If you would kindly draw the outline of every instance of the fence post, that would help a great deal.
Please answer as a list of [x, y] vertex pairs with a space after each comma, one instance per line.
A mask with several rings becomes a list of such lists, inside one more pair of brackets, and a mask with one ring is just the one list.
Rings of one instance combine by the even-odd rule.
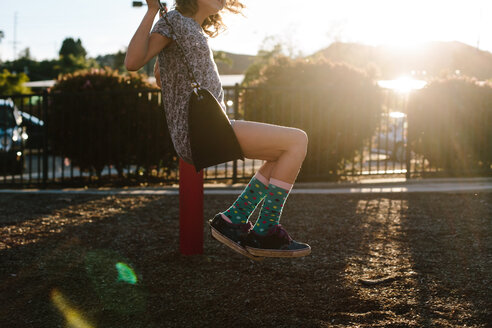
[[[405, 111], [407, 114], [405, 119], [406, 127], [406, 137], [404, 134], [405, 145], [404, 143], [405, 151], [405, 160], [406, 172], [405, 176], [406, 180], [410, 180], [411, 178], [411, 159], [412, 161], [411, 154], [411, 143], [409, 142], [413, 139], [411, 139], [409, 121], [409, 116], [411, 115], [408, 110], [408, 104]], [[405, 128], [404, 131], [405, 133]]]
[[[48, 172], [48, 145], [47, 128], [49, 123], [47, 117], [48, 119], [48, 93], [45, 89], [43, 92], [43, 111], [42, 118], [44, 123], [43, 136], [43, 163], [42, 167], [43, 171], [42, 176], [42, 188], [46, 188], [47, 184]], [[39, 156], [38, 159], [39, 161]]]
[[[234, 119], [237, 119], [239, 115], [239, 85], [237, 82], [234, 87]], [[237, 182], [237, 160], [234, 160], [233, 163], [233, 169], [232, 184], [238, 183]]]
[[184, 255], [188, 255], [203, 254], [203, 169], [198, 174], [193, 165], [187, 163], [180, 158], [179, 161], [179, 197], [180, 219], [180, 252]]

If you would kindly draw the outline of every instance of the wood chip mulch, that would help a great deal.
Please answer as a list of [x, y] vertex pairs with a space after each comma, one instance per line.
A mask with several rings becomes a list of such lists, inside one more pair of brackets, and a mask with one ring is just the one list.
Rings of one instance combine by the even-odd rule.
[[[184, 256], [179, 253], [179, 196], [0, 195], [0, 327], [334, 327], [489, 327], [492, 322], [492, 192], [473, 193], [435, 193], [324, 195], [290, 194], [284, 208], [281, 221], [293, 238], [311, 244], [313, 254], [300, 259], [266, 259], [262, 262], [253, 262], [213, 240], [204, 227], [204, 255]], [[236, 195], [205, 195], [204, 222], [229, 206], [236, 199]], [[258, 217], [259, 207], [251, 217]]]

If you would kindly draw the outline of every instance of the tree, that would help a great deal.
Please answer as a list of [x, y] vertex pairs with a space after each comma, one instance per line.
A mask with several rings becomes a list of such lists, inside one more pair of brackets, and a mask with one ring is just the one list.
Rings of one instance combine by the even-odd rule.
[[0, 95], [5, 95], [24, 94], [30, 92], [29, 88], [24, 87], [23, 84], [30, 80], [25, 73], [14, 74], [5, 69], [0, 73]]
[[214, 60], [217, 64], [217, 62], [222, 62], [226, 64], [230, 67], [232, 67], [233, 64], [233, 60], [227, 56], [227, 54], [223, 51], [213, 51]]
[[262, 47], [260, 50], [259, 50], [254, 63], [249, 66], [245, 72], [245, 76], [242, 83], [244, 86], [248, 86], [252, 82], [259, 78], [263, 69], [274, 62], [276, 58], [284, 57], [283, 52], [283, 46], [281, 43], [277, 43], [272, 46], [271, 49], [265, 49], [265, 40]]
[[60, 57], [68, 57], [70, 54], [77, 58], [77, 57], [81, 57], [85, 59], [87, 53], [85, 49], [82, 45], [82, 41], [78, 38], [76, 42], [73, 38], [66, 38], [63, 42], [59, 52]]
[[113, 69], [113, 70], [117, 70], [121, 72], [125, 72], [127, 71], [124, 65], [124, 60], [126, 55], [126, 51], [122, 50], [121, 50], [116, 53], [97, 56], [95, 59], [100, 67], [109, 67]]
[[32, 59], [30, 51], [30, 48], [28, 47], [26, 48], [19, 53], [19, 57], [25, 59], [30, 59], [30, 60]]
[[126, 52], [119, 50], [114, 56], [114, 69], [118, 69], [120, 71], [126, 71], [126, 68], [124, 64], [125, 59], [126, 55]]
[[72, 73], [78, 70], [81, 70], [89, 68], [98, 67], [98, 65], [96, 61], [92, 59], [88, 60], [85, 58], [87, 54], [86, 50], [84, 48], [80, 39], [76, 41], [72, 38], [66, 38], [63, 42], [61, 48], [59, 52], [59, 65], [56, 66], [55, 69], [62, 73]]
[[5, 62], [0, 65], [0, 71], [5, 69], [13, 74], [20, 72], [24, 72], [28, 76], [30, 81], [48, 80], [53, 79], [57, 77], [59, 73], [59, 61], [56, 59], [48, 60], [44, 60], [39, 62], [31, 58], [30, 52], [29, 48], [24, 49], [26, 50], [21, 51], [21, 55], [17, 60]]

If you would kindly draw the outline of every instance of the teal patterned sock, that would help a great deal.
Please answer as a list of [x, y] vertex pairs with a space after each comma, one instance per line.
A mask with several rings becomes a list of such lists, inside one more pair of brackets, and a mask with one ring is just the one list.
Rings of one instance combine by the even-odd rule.
[[256, 208], [262, 199], [266, 196], [268, 191], [266, 185], [262, 182], [260, 180], [267, 182], [268, 180], [264, 177], [258, 172], [257, 172], [250, 181], [247, 186], [242, 193], [237, 199], [231, 206], [231, 207], [222, 213], [223, 217], [225, 215], [232, 223], [236, 224], [243, 223], [247, 223], [251, 214]]
[[268, 193], [263, 204], [257, 221], [253, 229], [253, 231], [260, 235], [266, 235], [269, 229], [274, 226], [279, 224], [280, 218], [284, 204], [292, 188], [292, 184], [287, 183], [273, 178], [271, 178], [268, 188]]

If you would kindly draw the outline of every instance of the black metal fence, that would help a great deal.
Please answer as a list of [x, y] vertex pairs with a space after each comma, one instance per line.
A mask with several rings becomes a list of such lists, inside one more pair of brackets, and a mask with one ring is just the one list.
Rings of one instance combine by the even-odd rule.
[[[128, 101], [121, 110], [129, 111], [133, 115], [123, 121], [119, 112], [108, 113], [102, 109], [96, 110], [92, 122], [82, 118], [75, 126], [65, 114], [55, 115], [55, 105], [62, 102], [60, 97], [76, 106], [81, 101], [96, 107], [98, 97], [115, 98], [112, 94], [94, 94], [91, 102], [88, 95], [55, 95], [46, 93], [0, 97], [0, 99], [11, 99], [16, 106], [11, 115], [1, 113], [10, 110], [5, 100], [0, 111], [0, 118], [6, 121], [0, 123], [0, 184], [3, 188], [19, 187], [84, 186], [160, 185], [170, 184], [179, 182], [178, 159], [168, 134], [165, 122], [155, 122], [157, 117], [164, 117], [161, 96], [159, 90], [141, 90], [125, 97], [138, 100]], [[276, 96], [262, 94], [261, 90], [236, 86], [225, 88], [225, 100], [229, 117], [238, 120], [247, 120], [300, 128], [306, 131], [309, 137], [308, 155], [296, 181], [326, 181], [355, 179], [372, 176], [389, 176], [410, 178], [442, 173], [439, 168], [432, 168], [426, 159], [416, 154], [407, 146], [408, 128], [406, 109], [407, 97], [389, 91], [384, 92], [383, 106], [373, 121], [375, 127], [369, 137], [361, 138], [355, 149], [348, 153], [348, 145], [358, 133], [353, 128], [358, 116], [354, 114], [340, 126], [330, 128], [325, 121], [319, 120], [321, 99], [308, 90], [298, 89], [279, 89]], [[204, 169], [204, 179], [209, 182], [220, 182], [232, 183], [249, 180], [262, 164], [261, 160], [247, 159], [227, 163]], [[54, 142], [53, 138], [72, 140], [72, 147], [77, 147], [76, 137], [87, 151], [80, 151], [72, 159], [67, 148], [57, 146], [61, 142]], [[80, 158], [80, 153], [92, 151], [98, 160], [99, 166], [89, 165]], [[144, 110], [134, 111], [140, 103], [138, 99], [145, 100]], [[327, 141], [329, 129], [336, 129], [336, 133], [331, 136], [334, 140]], [[126, 151], [125, 160], [117, 161], [114, 157]], [[327, 163], [335, 157], [340, 159], [334, 166]], [[54, 129], [65, 134], [51, 133]], [[20, 116], [22, 123], [15, 120]], [[147, 122], [144, 126], [138, 122]], [[142, 137], [142, 128], [146, 133]]]

